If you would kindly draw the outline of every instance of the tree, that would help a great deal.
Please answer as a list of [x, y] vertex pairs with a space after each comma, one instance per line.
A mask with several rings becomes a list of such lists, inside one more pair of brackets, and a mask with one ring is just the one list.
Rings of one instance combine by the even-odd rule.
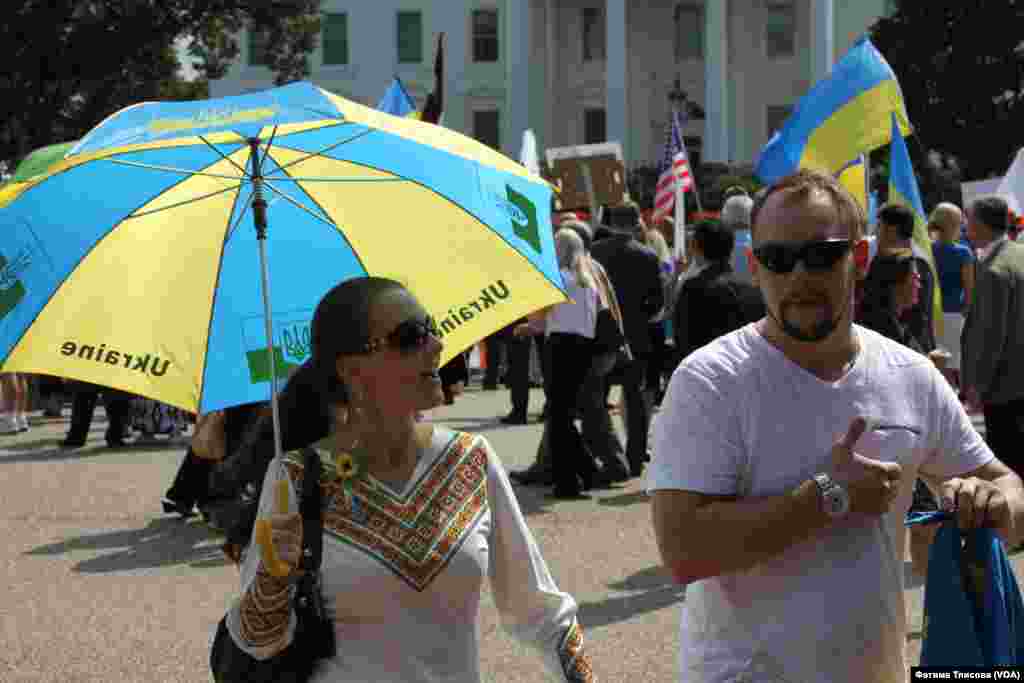
[[1018, 148], [1024, 145], [1024, 131], [1018, 123], [1024, 111], [1024, 45], [1019, 27], [1024, 26], [1024, 0], [989, 0], [984, 3], [970, 3], [959, 0], [897, 0], [895, 13], [872, 26], [872, 39], [897, 74], [918, 143], [909, 142], [910, 149], [925, 157], [924, 149], [937, 151], [944, 170], [950, 157], [960, 166], [956, 170], [966, 179], [979, 179], [1004, 174]]
[[[206, 79], [222, 76], [239, 52], [237, 34], [244, 25], [267, 31], [274, 49], [268, 57], [279, 84], [309, 75], [308, 54], [314, 49], [319, 31], [319, 0], [45, 0], [24, 0], [9, 7], [0, 26], [0, 40], [8, 67], [0, 72], [0, 162], [14, 163], [35, 148], [81, 136], [105, 117], [130, 104], [157, 99], [190, 99], [207, 96]], [[180, 37], [192, 37], [190, 52], [202, 61], [197, 67], [203, 77], [196, 83], [183, 82], [178, 75], [180, 65], [173, 45]]]

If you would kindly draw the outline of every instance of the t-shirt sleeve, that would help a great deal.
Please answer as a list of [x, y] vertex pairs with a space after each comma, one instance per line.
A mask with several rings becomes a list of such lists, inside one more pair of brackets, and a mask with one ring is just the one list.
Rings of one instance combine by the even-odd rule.
[[995, 456], [974, 426], [960, 401], [944, 377], [933, 367], [928, 367], [928, 380], [932, 385], [929, 392], [931, 399], [929, 427], [931, 436], [929, 444], [931, 451], [921, 466], [920, 472], [927, 477], [941, 481], [968, 473], [988, 463]]
[[672, 376], [660, 411], [654, 419], [652, 439], [652, 455], [647, 482], [648, 491], [671, 489], [718, 495], [734, 495], [740, 491], [740, 476], [745, 456], [745, 449], [741, 441], [736, 406], [723, 395], [724, 381], [713, 379], [685, 364], [679, 367]]

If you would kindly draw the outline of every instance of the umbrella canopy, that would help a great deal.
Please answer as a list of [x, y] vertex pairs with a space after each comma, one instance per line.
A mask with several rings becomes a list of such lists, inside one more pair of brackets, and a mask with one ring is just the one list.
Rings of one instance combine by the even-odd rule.
[[[566, 300], [549, 230], [551, 187], [506, 157], [454, 131], [366, 108], [304, 82], [262, 92], [215, 100], [141, 104], [119, 111], [94, 129], [43, 174], [0, 200], [0, 370], [52, 374], [115, 387], [200, 413], [268, 398], [271, 378], [281, 378], [309, 356], [311, 314], [322, 295], [342, 280], [370, 274], [403, 281], [436, 318], [445, 346], [442, 363], [485, 336], [536, 309]], [[268, 353], [260, 263], [252, 201], [259, 186], [266, 200], [266, 238], [273, 353]]]
[[42, 175], [52, 166], [63, 159], [66, 154], [73, 148], [77, 141], [73, 141], [50, 145], [34, 150], [19, 163], [14, 172], [7, 182], [0, 184], [0, 205], [4, 204], [27, 187], [27, 183]]

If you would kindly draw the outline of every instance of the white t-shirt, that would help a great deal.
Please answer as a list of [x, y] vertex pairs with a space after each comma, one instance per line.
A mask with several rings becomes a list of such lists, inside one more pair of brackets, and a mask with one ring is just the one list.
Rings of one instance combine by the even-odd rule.
[[649, 490], [672, 489], [745, 497], [781, 495], [829, 467], [830, 448], [857, 415], [881, 416], [886, 423], [916, 427], [920, 434], [899, 430], [869, 432], [860, 439], [855, 450], [868, 458], [899, 462], [903, 468], [902, 487], [891, 512], [883, 517], [849, 516], [818, 535], [749, 570], [722, 575], [689, 584], [682, 608], [680, 679], [692, 683], [733, 681], [807, 683], [811, 681], [897, 683], [905, 682], [904, 519], [910, 504], [914, 479], [918, 471], [942, 480], [974, 470], [993, 458], [946, 381], [926, 357], [863, 327], [854, 326], [863, 348], [848, 373], [838, 382], [825, 382], [798, 366], [762, 337], [754, 323], [722, 337], [686, 358], [674, 373], [653, 428], [653, 453], [648, 482]]

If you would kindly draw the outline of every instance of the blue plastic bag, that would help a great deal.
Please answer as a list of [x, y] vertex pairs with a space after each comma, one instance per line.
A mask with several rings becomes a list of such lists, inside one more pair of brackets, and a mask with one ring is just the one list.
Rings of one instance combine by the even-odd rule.
[[942, 522], [930, 550], [926, 583], [921, 666], [979, 666], [1016, 665], [1024, 663], [1024, 603], [1003, 543], [992, 529], [981, 529], [962, 534], [949, 513], [933, 512], [908, 516], [907, 525]]

